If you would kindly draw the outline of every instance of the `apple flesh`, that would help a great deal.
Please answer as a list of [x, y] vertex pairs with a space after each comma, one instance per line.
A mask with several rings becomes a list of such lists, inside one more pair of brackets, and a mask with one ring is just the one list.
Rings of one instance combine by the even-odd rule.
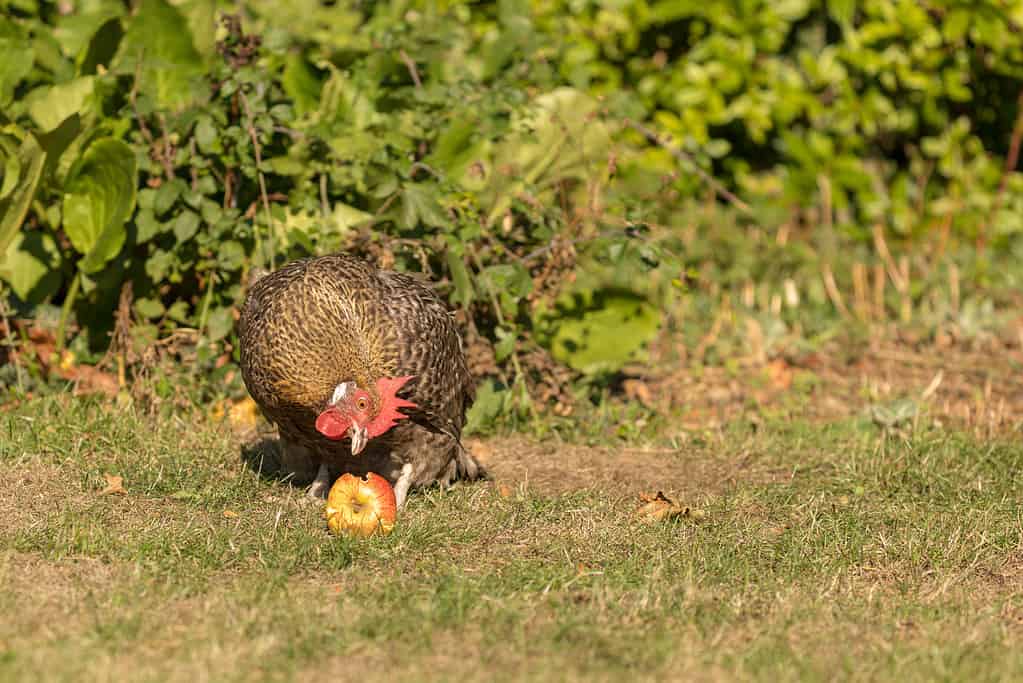
[[387, 534], [392, 531], [396, 517], [396, 501], [393, 489], [387, 480], [377, 474], [370, 472], [363, 479], [347, 473], [336, 480], [328, 494], [325, 512], [328, 526], [333, 533], [361, 537], [367, 537], [376, 533]]

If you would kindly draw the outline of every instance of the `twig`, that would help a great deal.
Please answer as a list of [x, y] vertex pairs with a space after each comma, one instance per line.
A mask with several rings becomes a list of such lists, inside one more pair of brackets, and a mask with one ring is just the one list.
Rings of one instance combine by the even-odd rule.
[[[191, 187], [193, 192], [197, 190], [199, 181], [198, 170], [196, 166], [190, 163]], [[195, 137], [191, 137], [189, 143], [190, 158], [194, 159], [197, 155], [197, 145]]]
[[884, 320], [886, 316], [885, 291], [887, 279], [885, 272], [884, 265], [880, 263], [874, 263], [874, 315], [877, 320]]
[[950, 263], [948, 269], [950, 306], [953, 312], [958, 313], [960, 308], [960, 281], [958, 268], [955, 263]]
[[115, 311], [115, 325], [107, 351], [96, 365], [97, 368], [105, 368], [112, 358], [116, 359], [118, 383], [119, 388], [123, 389], [127, 386], [126, 371], [128, 364], [128, 351], [131, 345], [131, 309], [133, 301], [133, 285], [131, 280], [126, 280], [122, 286], [117, 307]]
[[614, 229], [601, 232], [596, 235], [581, 237], [572, 240], [564, 241], [554, 240], [542, 247], [536, 249], [525, 256], [519, 259], [520, 263], [525, 264], [552, 250], [558, 246], [574, 246], [580, 243], [593, 241], [599, 239], [616, 235], [621, 233], [618, 229]]
[[883, 234], [883, 229], [880, 224], [875, 223], [872, 229], [875, 246], [884, 263], [889, 276], [897, 290], [901, 294], [905, 294], [909, 284], [902, 278], [902, 274], [896, 265], [889, 250]]
[[154, 142], [154, 139], [146, 124], [144, 119], [140, 114], [137, 105], [137, 98], [138, 84], [140, 80], [142, 64], [142, 59], [144, 51], [140, 50], [137, 58], [135, 76], [129, 95], [129, 99], [138, 122], [139, 128], [142, 135], [151, 146]]
[[412, 164], [409, 169], [409, 178], [414, 180], [415, 172], [418, 170], [424, 170], [431, 174], [438, 180], [443, 180], [442, 175], [437, 171], [425, 163], [417, 161]]
[[417, 89], [422, 89], [422, 83], [417, 68], [416, 64], [408, 55], [404, 50], [399, 50], [399, 54], [402, 60], [405, 64], [414, 83]]
[[163, 113], [158, 113], [162, 135], [162, 140], [161, 163], [163, 164], [165, 172], [168, 174], [168, 179], [172, 177], [174, 173], [172, 161], [173, 157], [173, 147], [167, 129], [166, 118]]
[[921, 400], [925, 401], [932, 397], [940, 386], [944, 377], [944, 371], [940, 368], [935, 376], [921, 394]]
[[253, 145], [256, 159], [256, 165], [261, 197], [267, 222], [269, 254], [269, 268], [273, 270], [276, 258], [273, 229], [273, 223], [266, 183], [262, 168], [261, 146], [256, 133], [253, 114], [244, 91], [239, 90], [239, 94], [245, 110], [247, 121], [247, 131]]
[[70, 316], [72, 306], [81, 285], [81, 279], [82, 275], [80, 270], [76, 270], [76, 272], [65, 296], [65, 300], [62, 306], [56, 337], [56, 350], [58, 353], [63, 350], [64, 346], [67, 321]]
[[683, 151], [663, 140], [652, 130], [636, 122], [626, 119], [624, 123], [644, 136], [650, 141], [666, 150], [679, 161], [690, 168], [721, 197], [727, 201], [733, 206], [749, 216], [754, 216], [751, 207], [730, 191], [719, 181], [697, 164], [693, 158]]
[[867, 320], [871, 318], [871, 314], [870, 305], [868, 299], [868, 273], [866, 265], [858, 261], [853, 264], [852, 271], [854, 290], [854, 309], [858, 317], [863, 320]]
[[825, 263], [822, 267], [822, 275], [826, 291], [833, 304], [843, 317], [849, 317], [850, 313], [838, 288], [831, 268], [829, 264]]

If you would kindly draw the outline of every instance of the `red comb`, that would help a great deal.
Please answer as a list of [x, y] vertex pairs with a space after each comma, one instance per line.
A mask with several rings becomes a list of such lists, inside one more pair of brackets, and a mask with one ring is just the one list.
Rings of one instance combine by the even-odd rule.
[[404, 376], [393, 378], [381, 378], [377, 380], [377, 388], [381, 403], [380, 411], [374, 420], [367, 425], [367, 435], [372, 438], [384, 433], [390, 429], [401, 419], [407, 419], [407, 415], [399, 411], [400, 408], [417, 408], [416, 403], [398, 397], [397, 392], [414, 376]]

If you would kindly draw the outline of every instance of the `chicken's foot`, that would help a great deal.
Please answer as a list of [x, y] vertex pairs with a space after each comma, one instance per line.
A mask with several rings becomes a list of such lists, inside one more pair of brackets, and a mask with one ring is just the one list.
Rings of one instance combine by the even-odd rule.
[[394, 486], [394, 491], [397, 509], [402, 510], [407, 499], [408, 491], [412, 482], [412, 478], [413, 468], [411, 463], [406, 463], [402, 468], [401, 474]]
[[316, 478], [307, 491], [307, 497], [314, 499], [326, 499], [331, 486], [330, 476], [327, 466], [321, 463]]

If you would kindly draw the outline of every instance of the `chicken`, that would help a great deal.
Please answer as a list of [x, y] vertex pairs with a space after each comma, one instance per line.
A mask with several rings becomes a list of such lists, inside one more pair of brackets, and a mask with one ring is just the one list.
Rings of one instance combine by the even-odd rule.
[[238, 323], [241, 372], [248, 391], [265, 414], [277, 425], [283, 448], [283, 466], [299, 484], [313, 480], [309, 496], [324, 498], [333, 481], [346, 471], [360, 476], [371, 471], [384, 477], [393, 485], [399, 510], [404, 507], [409, 489], [439, 483], [445, 487], [459, 479], [473, 480], [486, 475], [482, 467], [461, 444], [460, 435], [475, 392], [453, 316], [432, 290], [409, 275], [376, 269], [356, 257], [340, 254], [295, 261], [253, 282]]

